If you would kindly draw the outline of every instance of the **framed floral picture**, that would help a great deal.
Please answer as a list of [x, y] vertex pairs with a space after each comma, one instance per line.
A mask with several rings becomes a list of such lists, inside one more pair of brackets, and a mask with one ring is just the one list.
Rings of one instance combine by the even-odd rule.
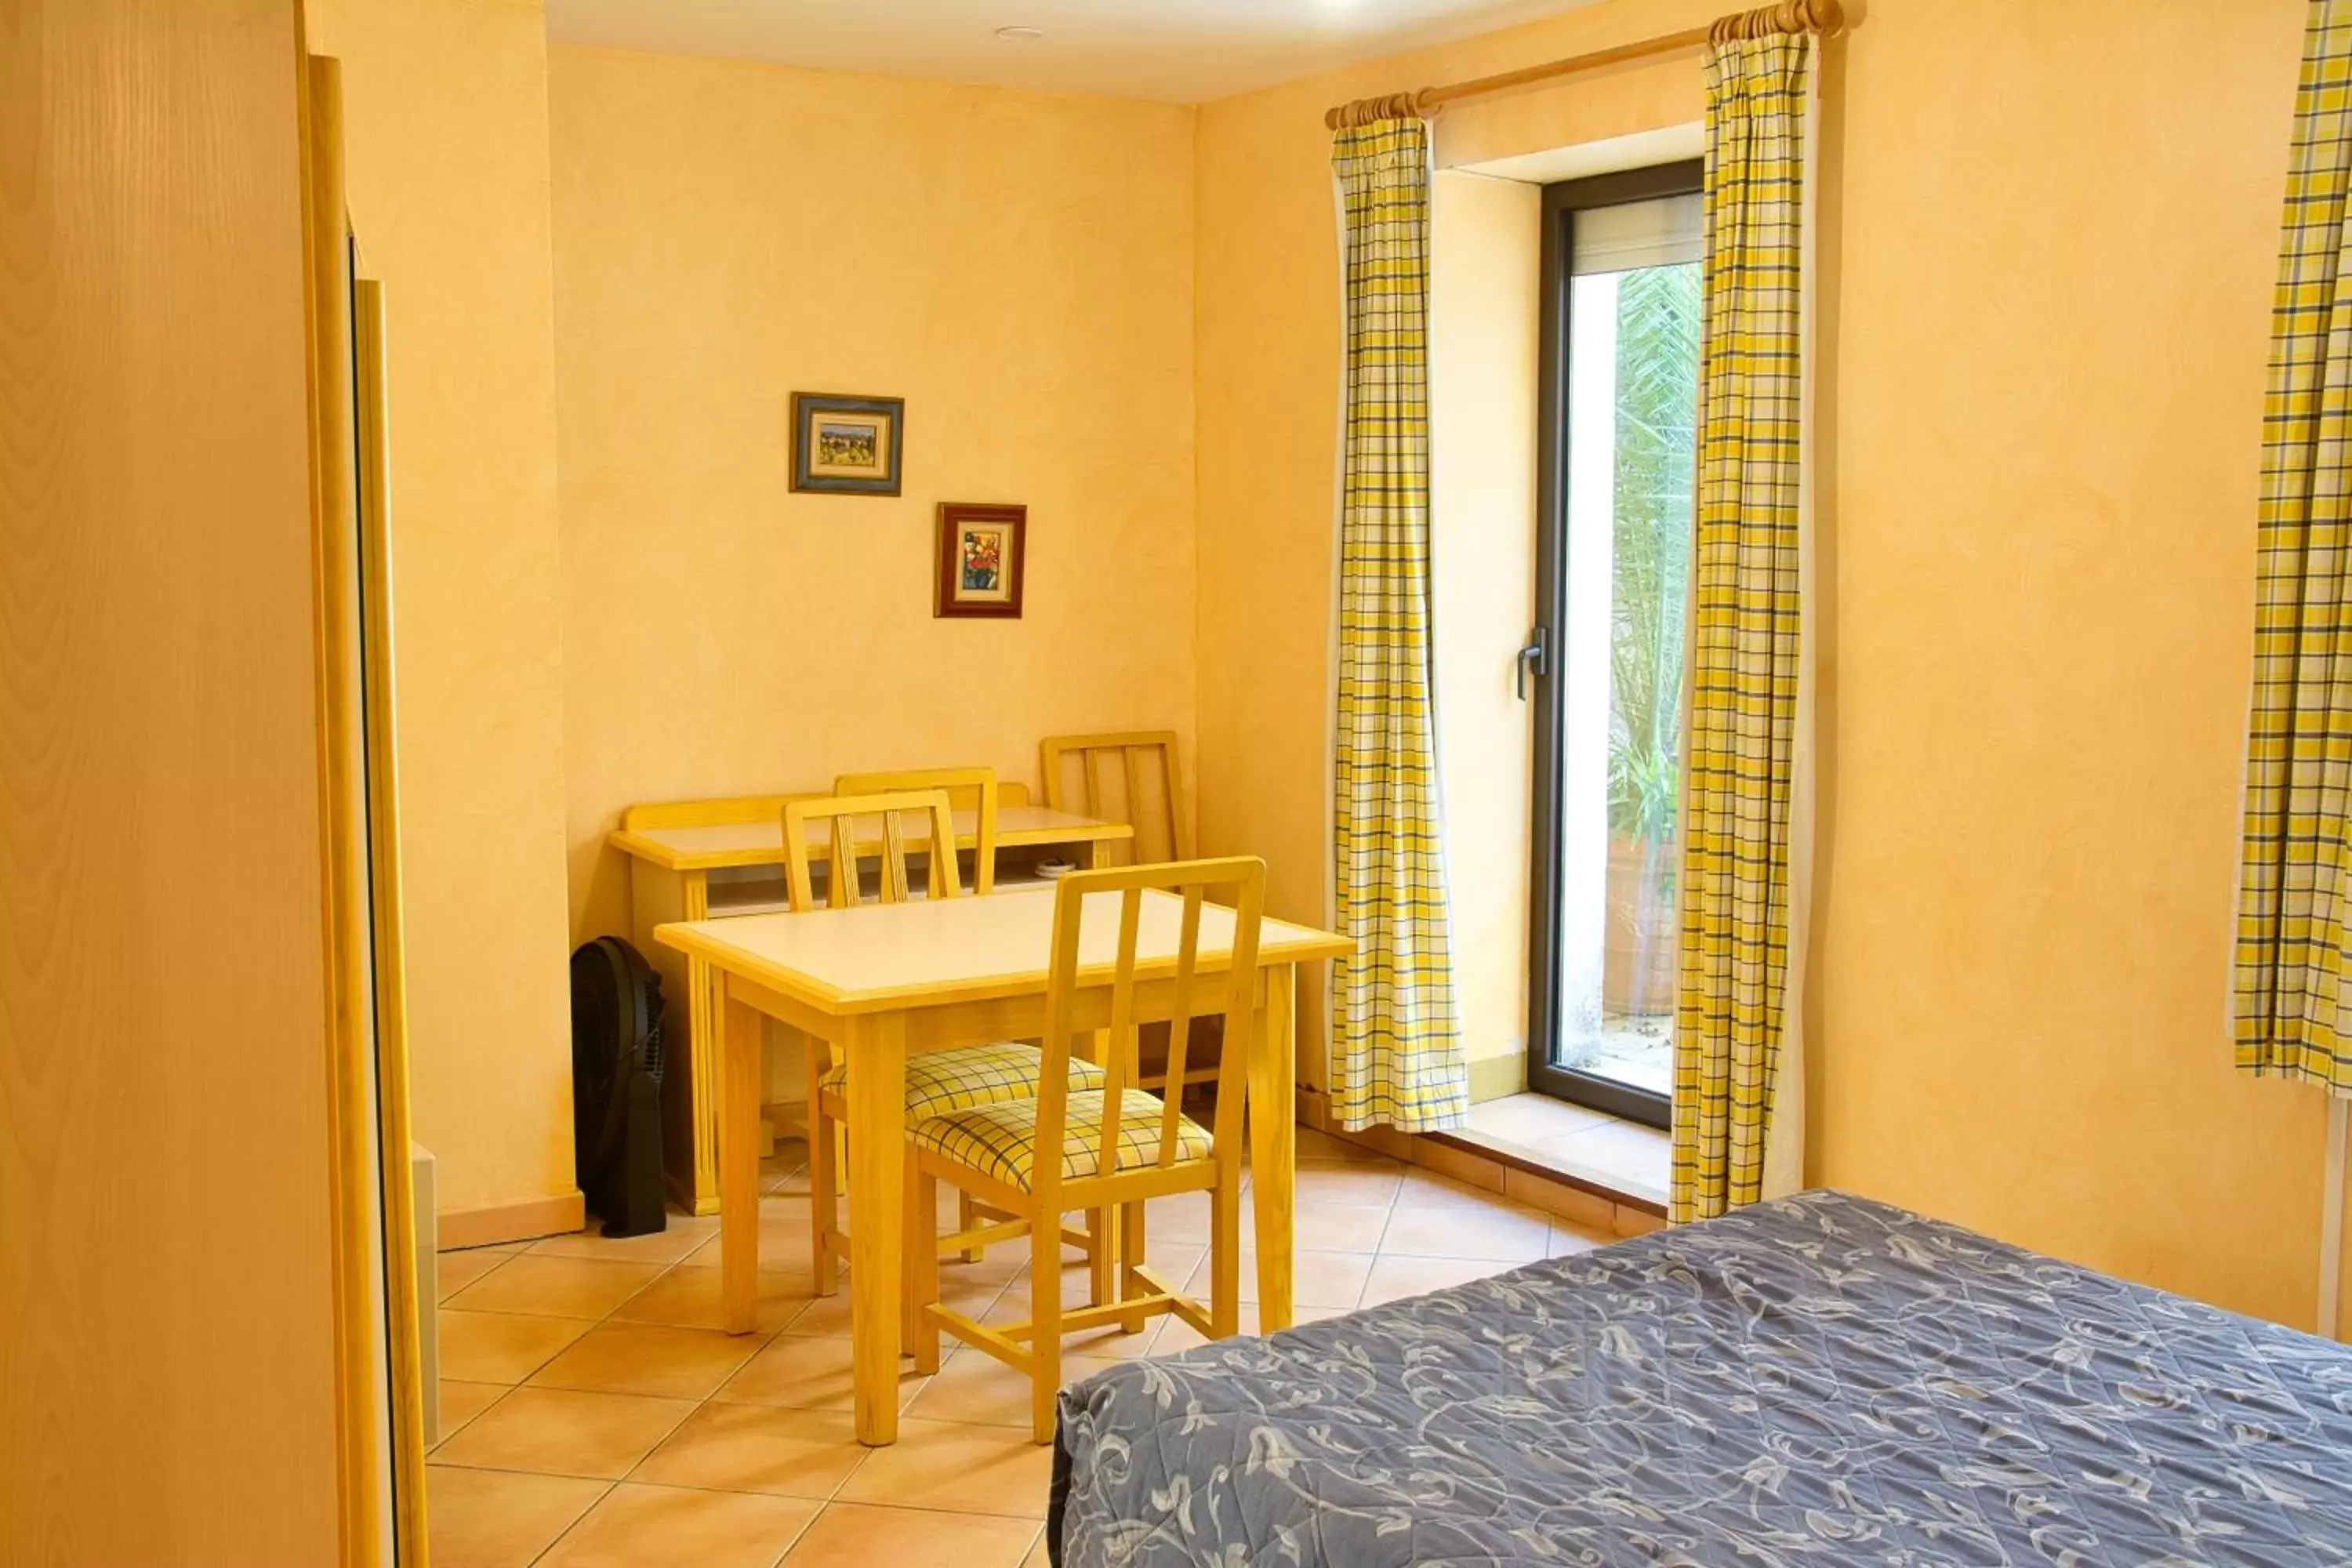
[[904, 399], [793, 393], [792, 399], [793, 435], [791, 487], [792, 490], [892, 496], [900, 495], [904, 416]]
[[1017, 618], [1023, 614], [1026, 506], [942, 503], [940, 508], [935, 616]]

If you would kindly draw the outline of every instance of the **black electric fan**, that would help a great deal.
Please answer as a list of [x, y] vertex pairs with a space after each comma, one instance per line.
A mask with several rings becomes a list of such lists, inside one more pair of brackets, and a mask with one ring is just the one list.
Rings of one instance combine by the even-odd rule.
[[663, 1072], [661, 980], [638, 952], [621, 939], [602, 936], [580, 947], [571, 958], [576, 1174], [588, 1208], [603, 1220], [603, 1235], [618, 1237], [657, 1232], [666, 1228], [659, 1095]]

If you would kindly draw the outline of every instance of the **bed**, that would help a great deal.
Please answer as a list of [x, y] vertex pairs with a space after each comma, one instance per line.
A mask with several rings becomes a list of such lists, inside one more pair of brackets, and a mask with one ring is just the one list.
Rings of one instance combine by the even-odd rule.
[[1822, 1191], [1261, 1339], [1233, 1340], [1108, 1372], [1062, 1394], [1048, 1541], [1060, 1567], [1402, 1568], [1407, 1564], [2352, 1563], [2352, 1349], [2046, 1258], [1885, 1205]]

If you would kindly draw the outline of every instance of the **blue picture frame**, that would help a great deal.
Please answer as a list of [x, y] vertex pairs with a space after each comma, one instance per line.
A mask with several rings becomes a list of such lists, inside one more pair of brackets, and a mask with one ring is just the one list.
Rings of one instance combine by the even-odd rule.
[[792, 395], [793, 449], [790, 489], [796, 492], [896, 496], [901, 495], [905, 410], [903, 398], [854, 396], [795, 392]]

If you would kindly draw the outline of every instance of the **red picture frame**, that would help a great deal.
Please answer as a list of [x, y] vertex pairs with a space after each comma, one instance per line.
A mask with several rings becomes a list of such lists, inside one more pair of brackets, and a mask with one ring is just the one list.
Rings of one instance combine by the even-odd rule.
[[935, 618], [1021, 618], [1025, 574], [1026, 506], [944, 502], [940, 505], [935, 583]]

